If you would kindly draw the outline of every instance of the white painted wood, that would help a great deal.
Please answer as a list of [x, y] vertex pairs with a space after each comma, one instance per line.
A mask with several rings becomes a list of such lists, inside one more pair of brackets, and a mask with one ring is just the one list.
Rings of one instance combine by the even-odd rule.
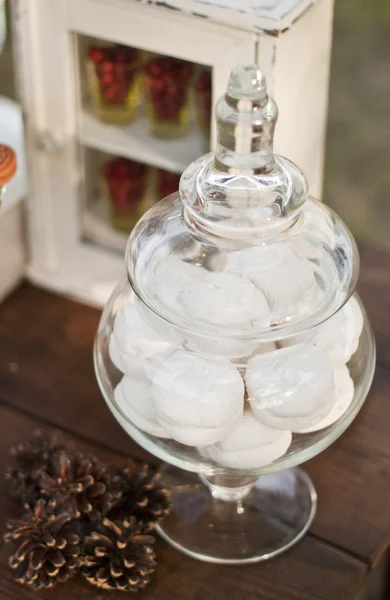
[[[248, 48], [250, 55], [254, 58], [252, 45], [255, 39], [252, 34], [228, 27], [219, 26], [207, 21], [200, 22], [186, 16], [180, 12], [173, 11], [167, 12], [127, 0], [66, 0], [67, 11], [66, 24], [68, 29], [82, 34], [130, 45], [157, 53], [172, 55], [179, 58], [211, 66], [229, 62], [229, 70], [233, 61], [240, 60], [240, 54], [248, 57]], [[162, 15], [166, 16], [162, 22]]]
[[[206, 22], [194, 28], [193, 19], [180, 15], [174, 16], [161, 23], [161, 11], [119, 0], [33, 0], [17, 0], [14, 5], [19, 57], [21, 64], [20, 90], [28, 119], [27, 133], [30, 162], [31, 185], [28, 204], [31, 257], [27, 272], [32, 281], [63, 293], [67, 293], [98, 305], [105, 302], [115, 283], [124, 271], [124, 258], [83, 240], [81, 209], [81, 194], [84, 181], [82, 155], [79, 151], [78, 140], [86, 131], [77, 88], [77, 56], [72, 40], [72, 32], [76, 31], [83, 34], [140, 47], [164, 54], [169, 54], [213, 67], [214, 91], [216, 99], [223, 91], [232, 65], [236, 62], [252, 62], [255, 56], [255, 38], [253, 34], [237, 31]], [[158, 158], [156, 148], [150, 147], [152, 162], [169, 167], [173, 160], [164, 148]], [[123, 140], [117, 146], [105, 133], [99, 142], [101, 149], [121, 150], [122, 155], [128, 142]], [[96, 146], [97, 136], [96, 129], [89, 127], [89, 144]], [[144, 159], [147, 151], [139, 145], [137, 159]], [[178, 155], [174, 154], [176, 170], [179, 170]], [[37, 148], [43, 146], [54, 146], [51, 151]], [[46, 143], [52, 139], [56, 144]]]
[[298, 164], [308, 178], [311, 194], [320, 199], [322, 195], [324, 158], [328, 100], [329, 78], [332, 38], [333, 0], [319, 0], [300, 21], [278, 38], [271, 38], [267, 36], [261, 36], [259, 46], [259, 64], [263, 66], [263, 53], [267, 59], [266, 73], [270, 84], [270, 90], [278, 104], [279, 114], [275, 139], [275, 151], [289, 158]]
[[[279, 125], [277, 129], [276, 150], [292, 158], [306, 171], [314, 193], [320, 193], [331, 30], [332, 0], [319, 0], [309, 11], [310, 0], [220, 0], [167, 0], [170, 5], [180, 4], [180, 11], [154, 6], [152, 0], [80, 0], [13, 0], [13, 7], [19, 88], [27, 118], [27, 133], [31, 180], [28, 207], [28, 223], [31, 254], [27, 273], [36, 283], [95, 304], [104, 303], [118, 278], [125, 272], [122, 255], [107, 250], [107, 245], [119, 251], [123, 246], [123, 236], [111, 230], [109, 224], [96, 209], [83, 211], [83, 192], [86, 188], [83, 146], [121, 155], [180, 173], [192, 159], [204, 152], [200, 135], [191, 133], [186, 139], [169, 142], [150, 138], [142, 120], [124, 128], [115, 128], [101, 123], [82, 109], [79, 89], [78, 46], [75, 42], [75, 33], [125, 44], [211, 66], [213, 70], [213, 102], [224, 92], [231, 68], [234, 64], [258, 60], [268, 79], [280, 108]], [[189, 13], [207, 11], [207, 19]], [[252, 32], [269, 29], [268, 34]]]
[[197, 0], [200, 4], [212, 7], [218, 7], [227, 9], [236, 12], [244, 12], [256, 16], [262, 16], [275, 19], [279, 19], [293, 8], [299, 4], [299, 0], [216, 0]]
[[[27, 151], [29, 159], [30, 180], [28, 202], [28, 218], [30, 261], [38, 268], [52, 273], [61, 269], [64, 249], [76, 245], [78, 238], [77, 179], [78, 173], [75, 132], [76, 121], [71, 54], [71, 41], [65, 26], [65, 0], [35, 0], [33, 4], [27, 0], [18, 0], [12, 4], [15, 23], [15, 28], [21, 72], [19, 90], [26, 115]], [[60, 141], [59, 151], [51, 153], [38, 150], [39, 142], [48, 133]]]
[[151, 136], [148, 131], [148, 125], [146, 117], [137, 117], [135, 121], [129, 125], [121, 127], [113, 126], [104, 123], [86, 111], [82, 111], [80, 118], [80, 140], [85, 146], [105, 152], [115, 154], [149, 164], [153, 166], [181, 174], [188, 165], [205, 152], [205, 145], [203, 136], [198, 128], [194, 127], [185, 138], [166, 140]]
[[184, 0], [146, 0], [128, 0], [136, 3], [160, 7], [162, 11], [173, 13], [178, 11], [196, 18], [230, 26], [236, 29], [242, 29], [257, 32], [281, 32], [288, 28], [307, 11], [306, 10], [317, 0]]
[[[68, 262], [63, 264], [61, 269], [56, 272], [48, 272], [31, 263], [27, 265], [26, 271], [28, 278], [37, 285], [97, 307], [101, 307], [105, 304], [118, 281], [125, 276], [125, 265], [123, 257], [86, 244], [82, 246], [82, 250], [70, 255]], [[81, 261], [77, 269], [75, 264], [76, 260]]]
[[126, 234], [112, 228], [110, 224], [110, 217], [107, 202], [100, 196], [96, 201], [85, 210], [83, 216], [83, 233], [87, 239], [101, 246], [105, 246], [106, 248], [117, 252], [123, 257], [128, 237]]

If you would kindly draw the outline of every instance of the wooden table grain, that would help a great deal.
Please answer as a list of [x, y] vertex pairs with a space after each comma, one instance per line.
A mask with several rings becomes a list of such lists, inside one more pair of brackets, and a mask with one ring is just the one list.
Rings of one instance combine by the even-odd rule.
[[[304, 465], [316, 485], [319, 496], [318, 512], [308, 536], [287, 553], [267, 563], [240, 567], [211, 565], [190, 559], [158, 539], [156, 547], [159, 565], [152, 584], [138, 594], [141, 600], [198, 600], [208, 597], [212, 600], [319, 600], [346, 600], [355, 597], [371, 569], [377, 565], [390, 543], [390, 446], [389, 442], [390, 396], [390, 256], [378, 250], [363, 247], [359, 289], [374, 328], [378, 347], [378, 365], [373, 387], [363, 408], [347, 432], [328, 449]], [[98, 311], [33, 287], [25, 283], [0, 306], [0, 469], [4, 470], [8, 448], [39, 427], [59, 430], [80, 447], [118, 465], [127, 456], [155, 463], [159, 462], [135, 444], [116, 423], [100, 395], [93, 372], [92, 345], [99, 317]], [[39, 592], [38, 597], [59, 600], [63, 598], [87, 599], [123, 598], [123, 594], [100, 592], [77, 577], [51, 591]], [[2, 543], [0, 557], [0, 600], [37, 598], [37, 594], [18, 585], [10, 579], [7, 566], [7, 548]], [[0, 522], [16, 514], [14, 505], [9, 498], [4, 480], [0, 477]]]

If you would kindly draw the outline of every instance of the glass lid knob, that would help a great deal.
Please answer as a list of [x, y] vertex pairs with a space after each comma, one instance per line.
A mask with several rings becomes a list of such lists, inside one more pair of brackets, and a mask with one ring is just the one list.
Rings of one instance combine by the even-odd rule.
[[190, 220], [194, 220], [199, 227], [223, 237], [253, 239], [273, 237], [288, 227], [300, 209], [308, 194], [307, 182], [301, 170], [289, 160], [273, 154], [273, 137], [278, 111], [274, 100], [268, 95], [264, 76], [256, 65], [238, 65], [231, 73], [226, 93], [216, 104], [217, 142], [215, 154], [203, 157], [191, 165], [183, 175], [180, 190]]
[[275, 102], [268, 96], [265, 79], [259, 68], [255, 65], [245, 66], [239, 65], [232, 71], [226, 93], [218, 102], [216, 108], [216, 115], [218, 130], [218, 142], [214, 162], [214, 167], [226, 173], [237, 174], [250, 174], [269, 173], [274, 168], [273, 139], [274, 130], [278, 112]]

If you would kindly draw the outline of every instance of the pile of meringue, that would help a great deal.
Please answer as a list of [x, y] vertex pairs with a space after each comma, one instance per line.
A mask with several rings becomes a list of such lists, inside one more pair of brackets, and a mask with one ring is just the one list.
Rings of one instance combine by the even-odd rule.
[[[111, 360], [124, 375], [115, 390], [115, 402], [121, 413], [139, 429], [152, 436], [171, 439], [197, 449], [201, 456], [225, 467], [240, 469], [255, 469], [268, 465], [288, 452], [293, 435], [318, 431], [332, 425], [347, 411], [353, 400], [354, 386], [347, 364], [357, 349], [363, 326], [363, 316], [357, 300], [353, 297], [334, 316], [308, 333], [278, 342], [259, 343], [253, 340], [204, 336], [172, 325], [155, 314], [135, 299], [117, 314], [110, 339], [109, 350]], [[227, 328], [265, 327], [277, 319], [283, 319], [298, 307], [304, 310], [320, 300], [322, 294], [312, 263], [298, 257], [287, 248], [286, 253], [276, 257], [254, 248], [231, 253], [223, 271], [212, 273], [188, 264], [180, 270], [169, 268], [155, 289], [163, 301], [173, 303], [175, 310], [181, 309], [196, 323], [207, 322], [218, 326], [221, 333]]]

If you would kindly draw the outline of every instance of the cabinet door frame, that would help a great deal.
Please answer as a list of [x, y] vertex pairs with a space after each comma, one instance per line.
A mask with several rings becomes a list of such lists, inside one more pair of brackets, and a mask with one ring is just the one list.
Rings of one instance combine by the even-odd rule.
[[172, 55], [198, 63], [210, 65], [213, 69], [213, 86], [214, 102], [224, 91], [231, 66], [240, 62], [253, 62], [256, 57], [258, 35], [238, 30], [156, 7], [140, 6], [125, 0], [13, 0], [13, 14], [19, 73], [19, 90], [26, 117], [27, 151], [29, 156], [30, 185], [28, 201], [29, 261], [26, 274], [36, 283], [63, 293], [70, 294], [90, 303], [100, 305], [106, 301], [114, 285], [123, 274], [125, 268], [123, 258], [100, 247], [82, 241], [81, 220], [81, 198], [83, 183], [83, 167], [82, 154], [78, 138], [80, 109], [77, 55], [74, 34], [82, 34], [142, 48], [158, 53]]

